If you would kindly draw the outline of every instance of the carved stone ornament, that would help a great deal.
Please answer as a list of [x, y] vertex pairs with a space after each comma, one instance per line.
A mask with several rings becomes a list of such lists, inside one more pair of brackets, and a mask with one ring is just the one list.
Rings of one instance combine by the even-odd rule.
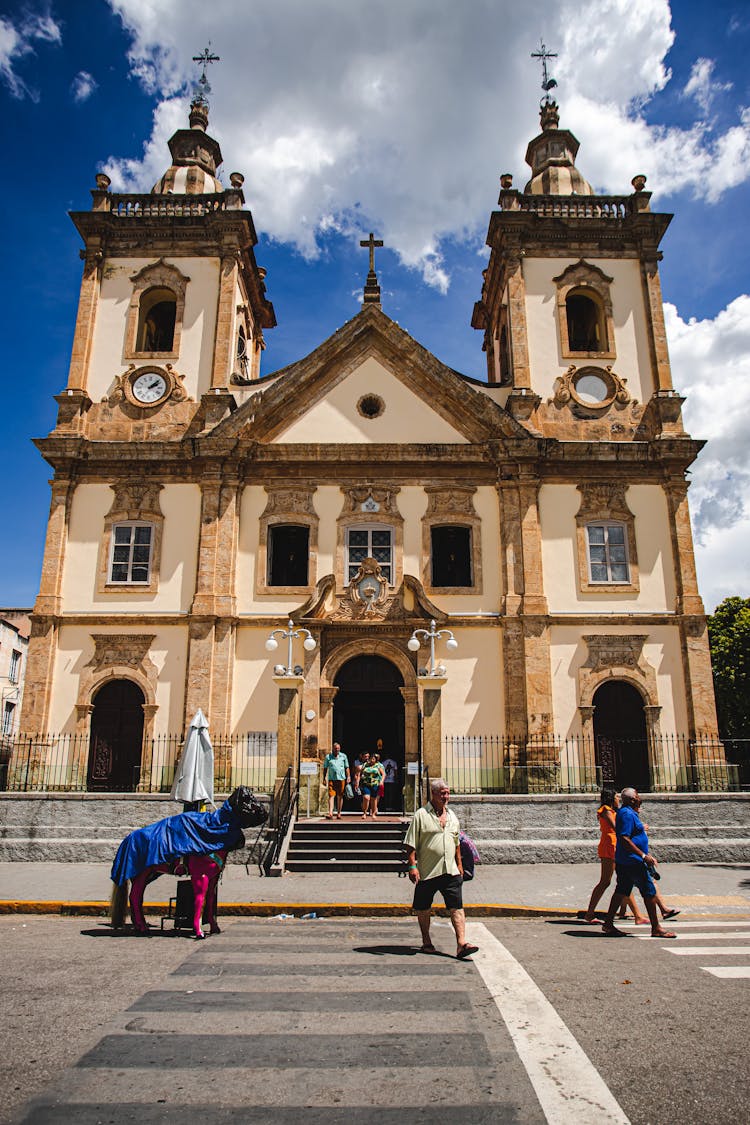
[[[576, 415], [594, 417], [599, 415], [615, 404], [621, 407], [633, 401], [624, 379], [612, 371], [612, 364], [605, 367], [586, 366], [580, 368], [575, 365], [570, 365], [564, 374], [555, 379], [553, 395], [549, 401], [560, 407], [568, 406]], [[597, 398], [584, 391], [588, 384], [600, 388], [601, 397]]]
[[96, 672], [109, 667], [126, 667], [139, 670], [145, 674], [157, 671], [149, 656], [150, 647], [156, 635], [130, 634], [107, 634], [105, 635], [91, 635], [95, 645], [94, 654], [86, 666]]
[[336, 620], [355, 620], [364, 618], [383, 619], [392, 608], [397, 597], [393, 590], [390, 594], [387, 581], [383, 574], [379, 563], [374, 558], [366, 558], [361, 563], [357, 572], [349, 583], [332, 617]]
[[477, 488], [473, 486], [457, 487], [430, 486], [425, 488], [428, 498], [428, 506], [423, 519], [430, 519], [434, 517], [448, 517], [452, 518], [462, 515], [477, 518], [477, 513], [474, 507], [473, 498]]
[[658, 722], [659, 699], [656, 672], [642, 652], [649, 635], [637, 634], [595, 634], [581, 637], [588, 647], [587, 658], [579, 669], [579, 710], [586, 729], [585, 723], [592, 724], [594, 696], [598, 687], [604, 682], [615, 679], [623, 680], [635, 686], [642, 696], [652, 730]]
[[309, 488], [293, 488], [266, 484], [267, 500], [262, 516], [282, 516], [291, 518], [295, 516], [307, 515], [317, 517], [313, 504], [313, 499], [314, 486]]
[[378, 487], [365, 484], [364, 486], [345, 490], [345, 497], [344, 514], [371, 514], [387, 515], [390, 520], [403, 520], [396, 506], [395, 498], [400, 490], [398, 486], [388, 487]]
[[142, 520], [147, 521], [155, 518], [163, 519], [159, 496], [164, 484], [145, 478], [137, 478], [133, 480], [113, 481], [110, 485], [114, 493], [112, 504], [107, 516], [108, 519], [127, 520]]
[[[154, 409], [168, 401], [181, 402], [187, 400], [189, 396], [184, 384], [184, 376], [177, 371], [170, 362], [162, 366], [150, 364], [138, 366], [131, 363], [125, 372], [115, 377], [114, 387], [107, 400], [109, 405], [113, 406], [124, 401], [140, 409]], [[164, 395], [152, 405], [138, 400], [133, 392], [133, 383], [143, 375], [152, 373], [161, 377], [165, 382], [167, 389]]]
[[593, 672], [615, 668], [637, 669], [643, 657], [643, 647], [648, 635], [588, 635], [583, 638], [588, 646], [588, 657], [583, 666]]

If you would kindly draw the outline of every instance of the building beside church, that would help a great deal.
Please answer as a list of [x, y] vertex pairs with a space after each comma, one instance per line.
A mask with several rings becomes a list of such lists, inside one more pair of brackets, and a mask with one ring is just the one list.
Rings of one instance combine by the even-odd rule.
[[[272, 374], [261, 373], [261, 356], [276, 319], [254, 251], [258, 236], [236, 172], [225, 190], [216, 175], [223, 154], [208, 132], [208, 106], [198, 97], [170, 143], [171, 165], [149, 194], [116, 194], [99, 174], [90, 209], [71, 214], [83, 241], [83, 276], [67, 387], [57, 396], [57, 424], [37, 445], [54, 472], [40, 592], [34, 607], [22, 730], [52, 733], [33, 750], [32, 774], [40, 786], [54, 737], [75, 735], [63, 774], [73, 788], [159, 788], [152, 749], [160, 737], [181, 733], [200, 706], [208, 717], [222, 779], [243, 780], [244, 734], [278, 736], [274, 777], [340, 742], [352, 757], [379, 739], [404, 772], [421, 755], [431, 773], [458, 777], [448, 746], [479, 771], [493, 738], [502, 746], [502, 769], [552, 766], [562, 787], [612, 777], [620, 784], [679, 786], [683, 770], [720, 756], [705, 617], [696, 579], [685, 476], [703, 444], [685, 433], [667, 351], [658, 264], [670, 216], [652, 212], [644, 176], [635, 176], [631, 195], [598, 196], [576, 168], [577, 140], [559, 125], [557, 104], [544, 101], [540, 133], [527, 146], [531, 177], [522, 192], [505, 175], [486, 239], [491, 251], [471, 320], [487, 358], [487, 382], [456, 373], [427, 351], [384, 312], [372, 256], [361, 311], [308, 355]], [[265, 642], [290, 619], [317, 642], [312, 652], [295, 639], [291, 666], [277, 666]], [[668, 758], [664, 736], [685, 735]], [[429, 632], [439, 634], [429, 661]]]

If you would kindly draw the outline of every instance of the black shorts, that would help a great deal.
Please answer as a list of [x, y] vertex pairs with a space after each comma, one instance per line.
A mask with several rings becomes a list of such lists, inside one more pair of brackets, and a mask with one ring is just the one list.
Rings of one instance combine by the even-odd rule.
[[462, 909], [462, 880], [460, 875], [444, 874], [433, 878], [419, 881], [414, 887], [413, 909], [420, 911], [428, 910], [432, 905], [435, 894], [440, 892], [448, 909]]

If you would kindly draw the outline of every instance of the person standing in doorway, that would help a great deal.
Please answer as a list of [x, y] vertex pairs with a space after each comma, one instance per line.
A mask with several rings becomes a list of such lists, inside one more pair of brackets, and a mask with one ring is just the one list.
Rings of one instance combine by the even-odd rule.
[[463, 868], [459, 840], [460, 827], [458, 819], [448, 807], [450, 791], [443, 778], [434, 778], [430, 785], [430, 801], [415, 813], [405, 839], [409, 877], [414, 886], [413, 908], [416, 912], [422, 938], [421, 952], [434, 955], [437, 951], [430, 938], [430, 922], [432, 902], [436, 893], [440, 893], [449, 911], [457, 942], [457, 958], [462, 960], [477, 952], [478, 947], [467, 942], [465, 936], [465, 915], [462, 899]]
[[337, 818], [341, 820], [345, 786], [350, 780], [350, 770], [347, 756], [341, 750], [340, 744], [336, 742], [333, 746], [332, 751], [325, 757], [323, 765], [323, 779], [328, 785], [329, 810], [325, 819], [333, 819], [334, 807], [334, 801], [337, 806]]
[[385, 772], [383, 807], [384, 811], [395, 811], [400, 807], [400, 803], [397, 799], [398, 765], [396, 761], [391, 757], [383, 757], [382, 740], [378, 740], [378, 749]]
[[382, 768], [377, 760], [377, 755], [372, 754], [363, 766], [361, 777], [362, 807], [362, 815], [364, 819], [377, 813], [378, 792], [381, 782]]

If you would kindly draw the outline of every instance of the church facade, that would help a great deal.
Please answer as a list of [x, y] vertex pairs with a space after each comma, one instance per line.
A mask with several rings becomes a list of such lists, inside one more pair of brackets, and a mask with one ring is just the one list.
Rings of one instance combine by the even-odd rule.
[[[170, 143], [172, 165], [148, 195], [113, 194], [107, 176], [98, 175], [90, 209], [71, 215], [84, 243], [84, 266], [68, 383], [58, 397], [58, 424], [37, 445], [54, 472], [40, 591], [34, 607], [22, 730], [80, 735], [86, 752], [71, 755], [66, 775], [73, 787], [154, 788], [150, 747], [158, 737], [182, 732], [199, 706], [208, 716], [222, 778], [239, 777], [242, 732], [276, 733], [276, 776], [303, 757], [321, 758], [337, 739], [352, 756], [379, 738], [404, 771], [421, 756], [432, 774], [450, 771], [448, 744], [481, 758], [489, 735], [502, 741], [506, 762], [556, 761], [562, 770], [582, 769], [584, 748], [596, 776], [643, 786], [696, 760], [717, 735], [705, 615], [696, 582], [685, 476], [702, 445], [684, 432], [668, 357], [658, 270], [659, 246], [671, 216], [652, 212], [642, 176], [625, 196], [597, 196], [576, 167], [577, 140], [559, 125], [556, 103], [546, 101], [527, 156], [532, 178], [520, 192], [505, 175], [486, 239], [491, 251], [472, 321], [487, 357], [487, 382], [463, 376], [440, 362], [384, 313], [372, 258], [361, 311], [306, 357], [273, 374], [260, 374], [260, 358], [276, 318], [254, 252], [257, 236], [237, 172], [225, 190], [215, 175], [223, 159], [200, 97]], [[679, 755], [663, 761], [664, 735], [684, 734]], [[279, 641], [280, 665], [265, 646], [273, 630], [301, 633]], [[46, 750], [42, 739], [33, 768], [43, 777]]]

